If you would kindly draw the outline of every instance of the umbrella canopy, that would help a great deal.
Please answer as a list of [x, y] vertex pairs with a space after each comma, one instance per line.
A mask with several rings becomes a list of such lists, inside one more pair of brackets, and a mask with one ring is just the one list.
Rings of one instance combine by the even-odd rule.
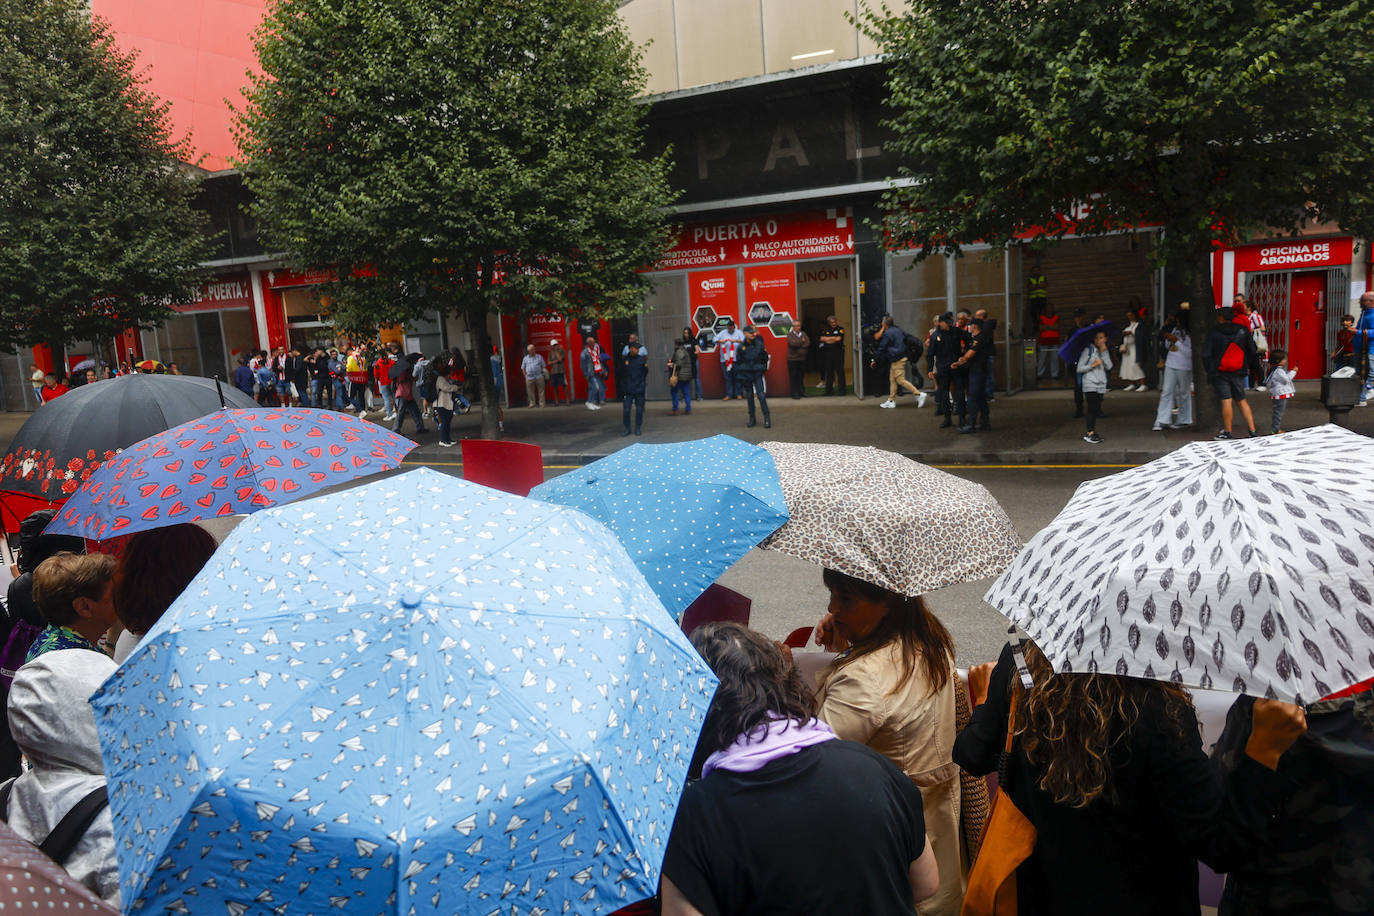
[[217, 386], [216, 380], [187, 376], [155, 376], [136, 374], [79, 387], [44, 405], [18, 430], [0, 464], [0, 489], [60, 501], [75, 491], [87, 475], [116, 453], [156, 433], [227, 406], [250, 408], [257, 406], [253, 399], [232, 386]]
[[582, 513], [420, 469], [345, 491], [259, 512], [246, 518], [93, 700], [108, 775], [124, 906], [130, 912], [258, 913], [283, 905], [292, 912], [440, 914], [537, 911], [605, 913], [654, 893], [677, 802], [715, 681], [610, 531]]
[[96, 368], [96, 359], [88, 357], [80, 361], [71, 367], [71, 372], [80, 372], [90, 368]]
[[1232, 443], [1197, 442], [1139, 468], [1083, 484], [1051, 524], [1036, 535], [990, 590], [985, 599], [1034, 637], [1057, 671], [1104, 671], [1307, 703], [1374, 674], [1374, 564], [1374, 503], [1362, 471], [1374, 451], [1374, 441], [1332, 425], [1279, 436]]
[[13, 910], [22, 912], [55, 911], [84, 914], [117, 916], [118, 911], [109, 906], [6, 824], [0, 820], [0, 861], [5, 862], [0, 883], [0, 910]]
[[671, 444], [631, 446], [533, 488], [531, 497], [580, 509], [611, 527], [669, 612], [680, 615], [718, 577], [789, 518], [774, 459], [763, 449], [724, 434], [705, 439]]
[[77, 534], [93, 540], [212, 517], [247, 513], [308, 495], [332, 485], [398, 466], [416, 442], [367, 422], [335, 411], [309, 408], [281, 409], [223, 409], [148, 437], [105, 463], [69, 498], [48, 529], [50, 533]]
[[791, 520], [761, 544], [909, 597], [960, 582], [996, 575], [1007, 566], [1022, 544], [1004, 510], [984, 487], [893, 453], [870, 447], [766, 442], [762, 445], [775, 460]]
[[1105, 331], [1111, 336], [1115, 330], [1114, 324], [1109, 320], [1103, 320], [1075, 331], [1061, 346], [1058, 351], [1059, 357], [1067, 364], [1076, 364], [1083, 349], [1090, 345], [1093, 338], [1098, 331]]
[[399, 357], [390, 368], [388, 372], [388, 381], [395, 381], [406, 375], [413, 375], [415, 364], [419, 358], [419, 354], [408, 354]]

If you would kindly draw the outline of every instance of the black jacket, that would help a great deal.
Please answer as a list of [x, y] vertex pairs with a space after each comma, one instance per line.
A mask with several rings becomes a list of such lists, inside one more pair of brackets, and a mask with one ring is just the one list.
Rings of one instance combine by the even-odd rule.
[[[1008, 781], [1010, 798], [1039, 831], [1034, 853], [1017, 871], [1020, 914], [1112, 913], [1116, 916], [1195, 916], [1199, 909], [1197, 858], [1221, 872], [1249, 859], [1262, 846], [1269, 821], [1281, 802], [1281, 783], [1277, 774], [1245, 755], [1228, 775], [1203, 753], [1197, 721], [1190, 709], [1179, 731], [1171, 727], [1158, 692], [1140, 685], [1136, 697], [1142, 713], [1127, 737], [1111, 751], [1116, 803], [1100, 799], [1080, 809], [1058, 803], [1037, 785], [1042, 772], [1015, 746]], [[993, 672], [987, 702], [976, 709], [967, 728], [956, 738], [952, 759], [971, 774], [984, 775], [995, 770], [1004, 744], [1009, 706], [1008, 689], [1016, 668], [1008, 645]]]
[[1239, 372], [1252, 372], [1259, 360], [1258, 354], [1252, 337], [1247, 329], [1230, 321], [1218, 324], [1208, 332], [1204, 342], [1203, 359], [1204, 369], [1210, 377], [1220, 373], [1219, 363], [1228, 346], [1233, 342], [1240, 347], [1244, 355], [1244, 363]]
[[644, 395], [646, 391], [647, 371], [647, 358], [642, 349], [635, 355], [622, 356], [619, 360], [620, 369], [619, 392], [622, 396], [633, 396]]
[[956, 328], [942, 330], [937, 328], [930, 336], [928, 349], [926, 354], [927, 366], [930, 371], [940, 371], [949, 369], [950, 365], [962, 354], [968, 343], [968, 335], [963, 330]]
[[738, 379], [745, 380], [753, 380], [763, 375], [767, 368], [768, 362], [768, 354], [762, 337], [755, 335], [752, 341], [748, 339], [737, 350], [735, 371]]

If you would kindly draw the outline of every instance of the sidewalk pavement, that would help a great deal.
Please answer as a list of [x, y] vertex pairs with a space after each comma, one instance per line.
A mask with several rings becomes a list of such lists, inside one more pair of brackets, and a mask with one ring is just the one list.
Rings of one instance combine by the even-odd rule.
[[[1097, 425], [1104, 442], [1096, 446], [1083, 442], [1084, 421], [1073, 418], [1072, 390], [1054, 388], [999, 396], [992, 406], [990, 432], [961, 434], [955, 428], [939, 429], [932, 396], [925, 408], [917, 409], [913, 396], [899, 397], [897, 409], [879, 409], [882, 397], [810, 396], [801, 400], [769, 398], [773, 426], [748, 428], [745, 402], [714, 399], [694, 403], [692, 414], [669, 416], [670, 403], [653, 400], [646, 405], [643, 437], [622, 437], [621, 404], [609, 401], [600, 411], [588, 411], [584, 405], [505, 409], [505, 438], [540, 444], [546, 466], [582, 465], [631, 444], [675, 442], [725, 433], [753, 443], [770, 440], [876, 446], [934, 465], [1136, 465], [1158, 458], [1191, 441], [1212, 438], [1217, 429], [1152, 432], [1159, 392], [1110, 391], [1103, 402], [1107, 416]], [[1299, 381], [1285, 418], [1286, 431], [1327, 423], [1328, 414], [1319, 402], [1319, 381]], [[427, 421], [428, 434], [416, 436], [408, 423], [404, 433], [421, 443], [406, 462], [441, 465], [461, 462], [460, 450], [439, 448], [432, 421]], [[1352, 410], [1337, 422], [1363, 435], [1374, 436], [1374, 407]], [[454, 438], [480, 437], [480, 408], [453, 419]], [[1270, 429], [1270, 400], [1264, 393], [1251, 392], [1247, 397], [1260, 432]], [[0, 412], [0, 444], [5, 447], [30, 413]], [[1232, 430], [1245, 434], [1239, 415]]]

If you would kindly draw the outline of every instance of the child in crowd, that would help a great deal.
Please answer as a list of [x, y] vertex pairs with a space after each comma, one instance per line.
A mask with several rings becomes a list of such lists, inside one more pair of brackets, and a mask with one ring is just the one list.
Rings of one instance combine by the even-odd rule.
[[1096, 421], [1102, 414], [1102, 404], [1108, 385], [1109, 374], [1114, 366], [1107, 350], [1107, 335], [1105, 331], [1097, 331], [1092, 344], [1084, 349], [1077, 363], [1077, 371], [1082, 377], [1082, 388], [1086, 404], [1086, 434], [1083, 438], [1088, 444], [1099, 444], [1103, 441], [1096, 431]]
[[1282, 432], [1281, 425], [1288, 401], [1296, 394], [1293, 382], [1297, 375], [1297, 366], [1290, 371], [1287, 367], [1287, 352], [1283, 349], [1277, 348], [1270, 351], [1269, 358], [1270, 369], [1264, 383], [1270, 396], [1272, 404], [1272, 414], [1271, 433], [1277, 434]]

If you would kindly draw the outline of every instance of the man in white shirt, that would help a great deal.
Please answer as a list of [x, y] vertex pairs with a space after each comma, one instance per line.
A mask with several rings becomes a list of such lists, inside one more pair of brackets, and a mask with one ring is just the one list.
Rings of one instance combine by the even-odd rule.
[[522, 358], [521, 367], [524, 375], [527, 394], [528, 407], [545, 407], [545, 397], [546, 381], [544, 377], [545, 367], [545, 362], [542, 356], [537, 353], [533, 344], [528, 344], [526, 350], [526, 355]]
[[[1160, 334], [1165, 348], [1165, 365], [1156, 419], [1152, 429], [1158, 431], [1168, 428], [1184, 428], [1192, 425], [1192, 363], [1191, 338], [1186, 327], [1182, 326], [1180, 316], [1176, 314], [1168, 317]], [[1177, 418], [1172, 417], [1176, 400]], [[1187, 302], [1181, 306], [1187, 309]]]
[[733, 320], [728, 320], [725, 330], [716, 332], [715, 340], [725, 381], [725, 400], [737, 399], [741, 397], [742, 386], [736, 375], [735, 366], [738, 347], [744, 343], [744, 334], [737, 329]]

